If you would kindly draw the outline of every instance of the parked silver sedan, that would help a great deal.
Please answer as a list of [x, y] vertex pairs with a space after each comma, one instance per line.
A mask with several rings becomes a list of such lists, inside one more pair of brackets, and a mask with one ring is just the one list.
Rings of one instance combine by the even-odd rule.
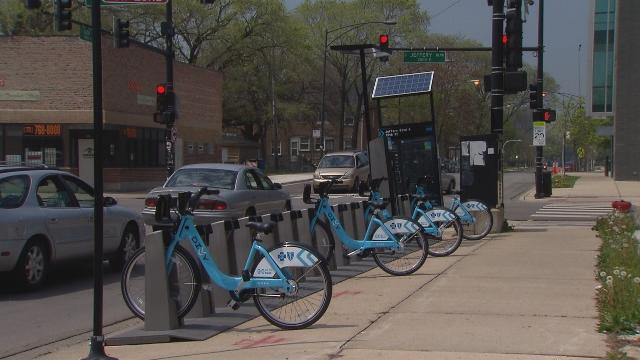
[[155, 221], [155, 209], [159, 195], [170, 194], [176, 199], [180, 192], [195, 192], [203, 186], [221, 191], [216, 195], [205, 195], [201, 198], [198, 206], [194, 213], [194, 219], [197, 225], [209, 224], [217, 221], [285, 211], [290, 209], [290, 196], [279, 183], [274, 183], [257, 168], [240, 165], [209, 163], [188, 165], [179, 169], [167, 180], [163, 186], [153, 189], [147, 194], [142, 214], [144, 222], [155, 227], [164, 225]]
[[[66, 260], [85, 258], [90, 260], [94, 250], [94, 189], [81, 179], [69, 173], [53, 169], [29, 167], [0, 167], [0, 272], [10, 273], [19, 285], [27, 289], [39, 288], [45, 281], [53, 264]], [[140, 245], [140, 241], [144, 238], [144, 226], [139, 215], [132, 211], [117, 205], [115, 198], [105, 197], [104, 202], [104, 254], [114, 268], [120, 268]]]

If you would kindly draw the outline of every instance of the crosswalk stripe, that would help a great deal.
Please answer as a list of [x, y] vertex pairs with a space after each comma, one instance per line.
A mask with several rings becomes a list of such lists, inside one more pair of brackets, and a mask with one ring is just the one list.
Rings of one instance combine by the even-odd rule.
[[531, 217], [534, 218], [563, 218], [590, 219], [594, 220], [599, 217], [608, 215], [613, 209], [609, 206], [601, 203], [597, 204], [592, 203], [588, 204], [548, 204], [537, 210]]

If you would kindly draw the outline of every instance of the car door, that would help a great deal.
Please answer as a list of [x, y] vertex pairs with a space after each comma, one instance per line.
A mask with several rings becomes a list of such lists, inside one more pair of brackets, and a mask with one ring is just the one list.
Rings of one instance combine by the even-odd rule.
[[79, 207], [73, 196], [67, 189], [60, 178], [56, 175], [50, 175], [41, 179], [36, 188], [36, 193], [41, 214], [45, 221], [48, 235], [55, 247], [56, 259], [64, 259], [75, 258], [91, 254], [93, 249], [93, 226], [89, 214], [86, 210]]
[[[93, 227], [95, 222], [94, 215], [94, 206], [95, 200], [94, 195], [94, 191], [91, 186], [79, 179], [68, 175], [63, 175], [62, 178], [67, 188], [73, 195], [84, 217], [88, 217], [92, 227], [92, 235], [89, 240], [93, 241]], [[104, 236], [103, 247], [106, 252], [114, 251], [119, 245], [121, 224], [119, 219], [113, 215], [113, 210], [108, 207], [104, 207], [103, 212], [103, 232]]]
[[245, 184], [247, 189], [246, 192], [250, 200], [251, 205], [256, 209], [257, 214], [261, 214], [265, 212], [268, 208], [264, 201], [264, 199], [261, 192], [262, 184], [260, 180], [256, 175], [255, 171], [251, 170], [244, 171]]
[[283, 192], [276, 188], [272, 182], [266, 176], [261, 173], [257, 171], [252, 170], [253, 173], [260, 185], [259, 188], [259, 192], [258, 196], [264, 203], [264, 211], [270, 213], [280, 212], [283, 210], [286, 198]]

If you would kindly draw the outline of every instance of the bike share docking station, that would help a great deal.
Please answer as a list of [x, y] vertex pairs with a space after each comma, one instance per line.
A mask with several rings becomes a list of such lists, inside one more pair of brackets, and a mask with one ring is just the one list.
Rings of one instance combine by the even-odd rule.
[[[182, 320], [177, 317], [176, 304], [171, 299], [171, 289], [175, 274], [167, 273], [165, 262], [166, 248], [170, 235], [169, 230], [153, 232], [145, 237], [145, 264], [139, 271], [144, 278], [145, 288], [144, 300], [145, 316], [144, 324], [107, 336], [105, 342], [110, 346], [181, 341], [202, 341], [260, 315], [250, 302], [245, 303], [236, 312], [226, 306], [230, 293], [210, 282], [204, 269], [200, 269], [203, 285], [195, 306]], [[310, 219], [314, 216], [312, 208], [273, 214], [222, 221], [199, 227], [209, 251], [222, 272], [233, 275], [239, 275], [252, 245], [252, 238], [251, 230], [245, 226], [249, 221], [274, 222], [275, 226], [270, 234], [261, 236], [262, 243], [267, 249], [281, 242], [295, 240], [312, 247], [316, 247], [309, 231]], [[337, 283], [377, 267], [371, 258], [361, 259], [357, 257], [345, 258], [341, 251], [336, 251], [329, 263], [333, 282]], [[332, 207], [349, 235], [361, 238], [366, 230], [364, 219], [364, 206], [360, 201], [348, 204], [337, 204]], [[173, 203], [157, 204], [160, 220], [168, 225], [174, 225], [168, 214], [171, 207], [178, 205], [174, 199]], [[180, 244], [193, 256], [192, 246], [185, 239]]]
[[434, 180], [425, 185], [427, 194], [434, 205], [444, 205], [440, 188], [440, 170], [435, 121], [435, 114], [432, 87], [434, 71], [382, 77], [376, 79], [372, 97], [377, 105], [378, 137], [369, 142], [371, 178], [375, 179], [384, 177], [391, 180], [382, 182], [379, 190], [383, 197], [396, 200], [390, 201], [394, 215], [409, 212], [399, 204], [406, 203], [408, 195], [412, 193], [418, 180], [426, 176]]

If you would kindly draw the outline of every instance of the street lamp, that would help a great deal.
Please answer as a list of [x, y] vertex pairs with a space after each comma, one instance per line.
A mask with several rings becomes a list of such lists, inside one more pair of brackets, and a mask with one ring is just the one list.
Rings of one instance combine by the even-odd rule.
[[[322, 92], [321, 115], [321, 147], [322, 153], [324, 156], [325, 148], [325, 121], [326, 117], [325, 112], [325, 97], [326, 75], [327, 53], [327, 47], [342, 36], [348, 32], [361, 26], [371, 24], [375, 24], [394, 25], [398, 23], [395, 21], [370, 21], [368, 22], [363, 22], [344, 26], [332, 29], [331, 30], [325, 29], [325, 38], [323, 52], [324, 50], [323, 71]], [[341, 30], [345, 30], [344, 32], [337, 36], [330, 42], [328, 42], [328, 34]]]

